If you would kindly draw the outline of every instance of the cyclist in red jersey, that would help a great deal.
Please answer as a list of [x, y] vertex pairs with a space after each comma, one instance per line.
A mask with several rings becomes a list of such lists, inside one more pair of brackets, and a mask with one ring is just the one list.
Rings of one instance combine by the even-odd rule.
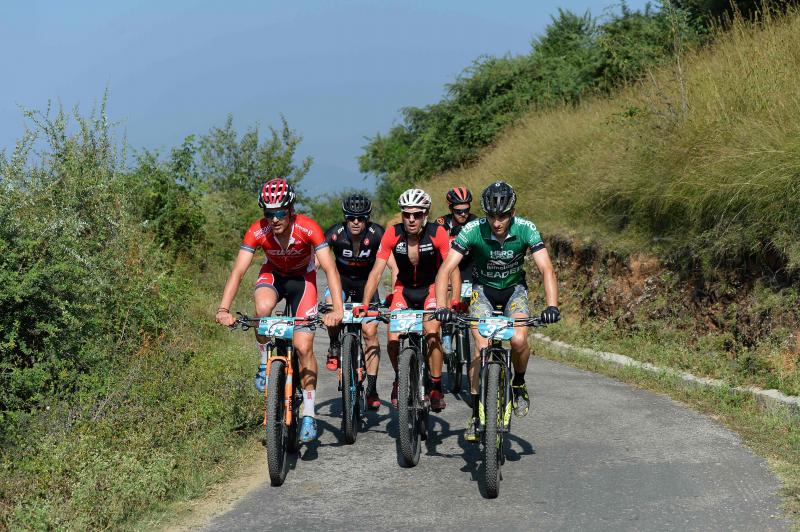
[[[314, 317], [317, 313], [316, 265], [322, 266], [332, 293], [341, 293], [341, 282], [323, 231], [315, 221], [294, 211], [295, 194], [291, 185], [285, 179], [278, 178], [269, 181], [262, 186], [259, 196], [259, 203], [265, 217], [253, 223], [247, 231], [231, 273], [226, 283], [216, 320], [220, 324], [230, 326], [236, 321], [229, 310], [242, 278], [252, 262], [257, 248], [261, 247], [266, 257], [259, 273], [254, 292], [256, 317], [269, 316], [281, 299], [286, 299], [290, 312], [296, 317]], [[300, 440], [306, 442], [316, 439], [315, 408], [315, 392], [317, 376], [317, 364], [313, 351], [314, 326], [295, 327], [293, 343], [298, 358], [303, 396], [303, 407]], [[263, 392], [266, 385], [266, 338], [256, 335], [260, 364], [255, 380], [256, 388]], [[333, 299], [334, 310], [323, 317], [326, 326], [336, 326], [342, 321], [344, 304], [337, 298]]]
[[[376, 290], [381, 276], [390, 257], [394, 256], [398, 269], [390, 306], [391, 310], [406, 309], [435, 310], [437, 306], [435, 291], [435, 277], [450, 248], [448, 232], [440, 225], [426, 221], [431, 205], [430, 195], [419, 189], [409, 189], [400, 196], [398, 203], [402, 213], [402, 222], [386, 229], [377, 253], [377, 258], [364, 289], [362, 308], [367, 306]], [[440, 321], [424, 321], [424, 330], [428, 345], [428, 364], [431, 380], [430, 404], [433, 411], [442, 411], [446, 406], [441, 386], [441, 373], [443, 361], [440, 337]], [[398, 376], [399, 334], [390, 333], [387, 349], [395, 374], [391, 398], [393, 407], [397, 408]]]

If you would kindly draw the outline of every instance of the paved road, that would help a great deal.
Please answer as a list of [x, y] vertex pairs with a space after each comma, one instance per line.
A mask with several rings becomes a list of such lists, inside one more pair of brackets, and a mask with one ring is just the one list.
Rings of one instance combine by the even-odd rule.
[[[388, 404], [392, 373], [387, 357], [383, 357], [379, 386], [384, 406], [368, 417], [368, 426], [354, 445], [344, 445], [340, 425], [340, 410], [335, 375], [322, 367], [318, 395], [319, 442], [301, 448], [282, 487], [270, 487], [264, 457], [264, 484], [243, 498], [232, 511], [213, 520], [206, 530], [297, 530], [320, 529], [379, 530], [444, 528], [530, 530], [783, 530], [789, 527], [779, 508], [778, 482], [761, 459], [753, 455], [734, 434], [708, 418], [664, 396], [653, 395], [605, 377], [533, 357], [527, 373], [534, 406], [527, 418], [512, 421], [511, 451], [504, 468], [500, 496], [492, 501], [483, 497], [479, 480], [479, 447], [464, 441], [464, 424], [469, 411], [464, 401], [447, 395], [448, 409], [432, 416], [434, 431], [416, 468], [401, 468], [398, 461], [396, 418]], [[323, 361], [327, 339], [323, 331], [315, 343], [319, 361]]]

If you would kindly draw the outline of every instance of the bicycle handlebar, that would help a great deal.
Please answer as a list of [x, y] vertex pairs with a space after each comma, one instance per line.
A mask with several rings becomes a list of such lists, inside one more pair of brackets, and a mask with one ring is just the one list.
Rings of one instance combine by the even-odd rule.
[[[242, 331], [246, 331], [257, 326], [262, 318], [258, 317], [252, 318], [240, 312], [237, 312], [238, 317], [234, 323], [234, 324], [229, 327], [232, 330], [241, 329]], [[283, 318], [283, 321], [288, 324], [293, 324], [301, 321], [303, 324], [319, 326], [324, 324], [319, 316], [308, 317], [276, 316], [276, 318]]]
[[467, 324], [477, 323], [481, 320], [494, 318], [512, 322], [516, 325], [516, 324], [534, 327], [546, 327], [548, 324], [543, 323], [539, 317], [518, 318], [514, 318], [503, 316], [493, 316], [482, 318], [474, 317], [463, 314], [457, 314], [453, 316], [453, 321], [460, 323]]

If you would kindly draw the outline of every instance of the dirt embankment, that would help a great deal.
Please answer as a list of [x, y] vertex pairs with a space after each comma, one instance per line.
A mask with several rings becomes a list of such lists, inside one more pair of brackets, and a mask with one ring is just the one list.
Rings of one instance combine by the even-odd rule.
[[648, 254], [623, 255], [559, 236], [549, 237], [547, 243], [558, 273], [562, 301], [572, 314], [577, 316], [582, 325], [616, 329], [620, 335], [645, 335], [657, 343], [660, 338], [680, 338], [688, 348], [703, 351], [704, 355], [724, 359], [722, 365], [743, 377], [759, 374], [768, 379], [774, 372], [782, 380], [797, 381], [800, 364], [800, 291], [797, 284], [772, 276], [750, 277], [728, 272], [718, 272], [712, 277], [702, 274], [700, 269], [685, 269]]

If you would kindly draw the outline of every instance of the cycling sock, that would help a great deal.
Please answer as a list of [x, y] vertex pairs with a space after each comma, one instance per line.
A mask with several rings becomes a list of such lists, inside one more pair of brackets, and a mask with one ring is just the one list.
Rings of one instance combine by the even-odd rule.
[[313, 419], [315, 416], [315, 403], [316, 389], [310, 390], [303, 390], [303, 416], [311, 416]]
[[432, 390], [442, 391], [441, 390], [441, 376], [439, 377], [431, 377], [430, 380], [431, 380]]
[[377, 375], [369, 375], [368, 373], [367, 378], [367, 395], [371, 395], [375, 393], [376, 389], [376, 385]]
[[257, 341], [256, 344], [260, 359], [260, 364], [265, 365], [267, 361], [268, 355], [268, 344], [262, 344]]
[[479, 399], [479, 394], [471, 394], [472, 402], [472, 414], [473, 418], [477, 419], [479, 415], [479, 407], [478, 403]]
[[524, 371], [522, 372], [515, 372], [515, 373], [512, 380], [512, 386], [520, 386], [524, 384], [525, 384], [525, 373]]

